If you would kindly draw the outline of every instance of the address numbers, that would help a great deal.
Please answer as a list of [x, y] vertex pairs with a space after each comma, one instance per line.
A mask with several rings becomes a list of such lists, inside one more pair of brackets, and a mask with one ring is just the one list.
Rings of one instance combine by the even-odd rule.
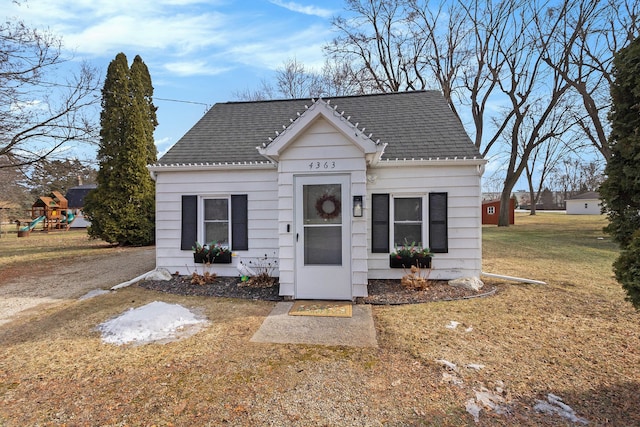
[[309, 163], [309, 170], [323, 170], [321, 169], [328, 170], [335, 169], [336, 167], [336, 162], [331, 160], [329, 161], [313, 161]]

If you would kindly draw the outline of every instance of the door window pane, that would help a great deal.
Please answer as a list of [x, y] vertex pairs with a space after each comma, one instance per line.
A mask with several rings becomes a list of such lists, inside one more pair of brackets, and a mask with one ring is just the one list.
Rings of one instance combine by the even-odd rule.
[[342, 213], [341, 184], [326, 184], [324, 185], [303, 185], [304, 211], [304, 224], [342, 224]]
[[394, 198], [394, 244], [398, 246], [415, 243], [422, 246], [422, 198], [416, 197], [414, 198]]
[[304, 238], [304, 265], [342, 265], [342, 226], [336, 226], [324, 227], [322, 226], [310, 226], [304, 228], [305, 235]]

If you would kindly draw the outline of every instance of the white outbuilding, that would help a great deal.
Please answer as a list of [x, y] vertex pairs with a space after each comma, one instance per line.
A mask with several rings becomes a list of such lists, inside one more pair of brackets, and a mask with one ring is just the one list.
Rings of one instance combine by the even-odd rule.
[[597, 215], [601, 214], [601, 201], [599, 193], [595, 192], [586, 192], [565, 201], [566, 205], [566, 213], [570, 215]]

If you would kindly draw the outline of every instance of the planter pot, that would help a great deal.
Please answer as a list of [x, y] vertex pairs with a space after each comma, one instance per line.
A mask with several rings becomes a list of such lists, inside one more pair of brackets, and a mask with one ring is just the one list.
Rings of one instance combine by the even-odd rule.
[[225, 263], [227, 264], [232, 262], [231, 253], [223, 253], [219, 254], [215, 257], [211, 257], [211, 254], [198, 253], [194, 253], [194, 262], [202, 264], [203, 263]]
[[390, 268], [409, 268], [412, 266], [418, 266], [421, 268], [431, 268], [431, 256], [423, 257], [404, 257], [390, 256]]
[[222, 253], [213, 258], [212, 262], [215, 263], [223, 263], [228, 264], [232, 262], [232, 258], [231, 253], [227, 252], [228, 253]]
[[208, 254], [199, 253], [195, 253], [193, 254], [194, 258], [194, 263], [200, 263], [200, 264], [208, 262]]

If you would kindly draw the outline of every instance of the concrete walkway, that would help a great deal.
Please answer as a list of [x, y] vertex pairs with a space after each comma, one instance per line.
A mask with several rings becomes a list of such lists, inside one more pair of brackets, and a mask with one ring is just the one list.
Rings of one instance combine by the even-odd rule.
[[370, 305], [353, 304], [353, 316], [349, 318], [301, 316], [289, 316], [288, 313], [294, 303], [288, 302], [278, 302], [272, 311], [267, 317], [250, 341], [263, 343], [302, 344], [365, 347], [377, 347], [376, 333]]

